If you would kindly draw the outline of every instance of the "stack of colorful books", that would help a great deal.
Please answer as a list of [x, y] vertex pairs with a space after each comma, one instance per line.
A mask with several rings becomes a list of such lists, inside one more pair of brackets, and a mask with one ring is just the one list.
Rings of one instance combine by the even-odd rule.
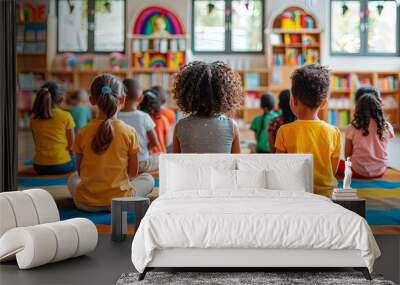
[[357, 192], [357, 190], [355, 189], [347, 189], [335, 188], [332, 194], [332, 199], [335, 200], [353, 200], [358, 199]]

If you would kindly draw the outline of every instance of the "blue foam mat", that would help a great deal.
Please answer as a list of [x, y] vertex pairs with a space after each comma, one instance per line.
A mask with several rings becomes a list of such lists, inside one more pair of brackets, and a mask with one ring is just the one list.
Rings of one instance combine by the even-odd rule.
[[367, 209], [366, 214], [366, 218], [368, 222], [368, 224], [373, 225], [400, 225], [400, 209], [383, 210], [371, 209]]
[[42, 178], [41, 179], [39, 175], [38, 178], [26, 177], [21, 177], [17, 178], [17, 185], [19, 186], [30, 187], [51, 186], [66, 186], [67, 184], [68, 179], [66, 178], [58, 178], [54, 179]]
[[[51, 186], [66, 186], [67, 184], [68, 179], [66, 178], [60, 178], [54, 179], [42, 178], [41, 179], [39, 175], [38, 177], [31, 178], [33, 177], [21, 177], [17, 178], [17, 186], [30, 187]], [[155, 179], [155, 187], [159, 187], [159, 179]]]
[[[351, 183], [352, 188], [360, 189], [373, 188], [378, 188], [382, 190], [389, 190], [387, 191], [393, 190], [397, 190], [400, 186], [400, 182], [393, 182], [381, 180], [361, 181], [353, 180]], [[344, 182], [340, 181], [339, 180], [338, 187], [342, 187]]]

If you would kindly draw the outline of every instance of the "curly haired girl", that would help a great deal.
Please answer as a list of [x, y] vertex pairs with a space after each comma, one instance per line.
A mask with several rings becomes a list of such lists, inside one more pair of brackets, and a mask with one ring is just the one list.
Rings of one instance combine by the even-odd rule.
[[[373, 178], [382, 177], [386, 169], [387, 163], [387, 154], [386, 150], [389, 139], [394, 138], [394, 132], [390, 123], [386, 121], [383, 115], [382, 106], [380, 99], [379, 92], [375, 89], [373, 93], [367, 92], [357, 97], [354, 117], [350, 125], [346, 130], [345, 157], [350, 157], [352, 161], [352, 165], [353, 177], [360, 178]], [[341, 161], [339, 167], [338, 174], [343, 176], [344, 170], [344, 161]]]
[[243, 96], [241, 80], [238, 74], [225, 64], [219, 61], [208, 64], [204, 62], [194, 61], [185, 66], [181, 72], [176, 77], [174, 89], [174, 98], [179, 108], [188, 116], [177, 123], [175, 130], [173, 142], [173, 151], [176, 153], [240, 153], [240, 146], [239, 131], [237, 125], [229, 116], [233, 114], [241, 105], [243, 101]]

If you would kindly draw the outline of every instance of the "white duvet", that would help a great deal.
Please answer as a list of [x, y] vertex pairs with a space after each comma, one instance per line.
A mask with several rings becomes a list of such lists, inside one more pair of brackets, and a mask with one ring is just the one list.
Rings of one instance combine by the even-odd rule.
[[358, 215], [335, 204], [325, 197], [308, 193], [301, 192], [248, 189], [248, 191], [222, 192], [216, 198], [215, 193], [208, 195], [204, 192], [200, 195], [195, 191], [187, 191], [166, 193], [154, 201], [143, 219], [134, 238], [132, 246], [132, 261], [136, 269], [141, 273], [152, 258], [155, 249], [176, 248], [248, 248], [299, 249], [359, 249], [367, 267], [372, 271], [374, 261], [381, 253], [366, 221]]

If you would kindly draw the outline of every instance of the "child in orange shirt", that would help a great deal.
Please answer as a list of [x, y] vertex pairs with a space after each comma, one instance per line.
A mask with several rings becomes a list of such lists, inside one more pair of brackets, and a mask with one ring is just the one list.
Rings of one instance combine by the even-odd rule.
[[150, 90], [154, 92], [158, 97], [159, 98], [161, 107], [160, 110], [161, 115], [165, 116], [168, 120], [168, 122], [170, 126], [174, 126], [176, 122], [176, 115], [174, 111], [166, 106], [167, 98], [167, 91], [163, 88], [160, 86], [153, 86]]
[[139, 146], [135, 130], [116, 117], [118, 111], [125, 100], [123, 84], [119, 78], [109, 74], [104, 74], [96, 77], [90, 86], [90, 103], [97, 106], [99, 111], [97, 117], [89, 122], [87, 126], [81, 129], [72, 148], [77, 153], [77, 173], [69, 178], [68, 187], [77, 208], [88, 211], [94, 211], [109, 210], [112, 198], [119, 197], [139, 196], [144, 197], [154, 188], [154, 178], [149, 174], [145, 173], [138, 175], [139, 161], [138, 157]]
[[143, 95], [143, 99], [139, 106], [139, 109], [144, 112], [148, 113], [153, 120], [155, 124], [155, 129], [159, 143], [159, 145], [151, 149], [152, 153], [165, 153], [167, 149], [169, 126], [168, 120], [165, 116], [161, 114], [161, 110], [160, 101], [156, 94], [150, 90], [146, 90]]
[[282, 125], [278, 130], [275, 143], [276, 151], [283, 153], [310, 153], [313, 155], [314, 169], [314, 193], [330, 197], [333, 188], [337, 186], [337, 181], [335, 176], [338, 166], [341, 147], [341, 135], [339, 129], [323, 121], [318, 118], [318, 113], [322, 105], [326, 104], [330, 84], [329, 71], [324, 67], [317, 64], [312, 64], [301, 67], [292, 73], [292, 88], [290, 100], [290, 107], [298, 120], [288, 124]]

